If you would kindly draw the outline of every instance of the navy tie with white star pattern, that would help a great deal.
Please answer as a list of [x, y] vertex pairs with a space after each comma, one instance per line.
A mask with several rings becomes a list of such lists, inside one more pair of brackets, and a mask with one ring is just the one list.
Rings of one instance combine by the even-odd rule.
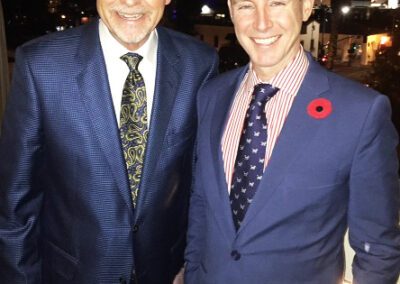
[[263, 176], [265, 156], [267, 140], [267, 122], [265, 112], [266, 103], [273, 97], [279, 89], [273, 87], [269, 84], [259, 84], [255, 86], [251, 102], [247, 111], [242, 135], [240, 141], [236, 159], [230, 195], [230, 199], [233, 219], [237, 231], [238, 230], [260, 182]]

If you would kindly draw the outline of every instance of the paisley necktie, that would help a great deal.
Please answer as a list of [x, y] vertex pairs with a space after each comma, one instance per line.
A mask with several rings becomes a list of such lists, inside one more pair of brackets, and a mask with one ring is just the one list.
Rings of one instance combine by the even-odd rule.
[[120, 58], [129, 66], [129, 73], [124, 84], [122, 97], [120, 117], [120, 134], [124, 156], [126, 164], [133, 204], [135, 208], [138, 196], [141, 177], [143, 169], [145, 152], [148, 134], [147, 111], [147, 102], [145, 85], [143, 78], [138, 69], [138, 65], [142, 59], [140, 55], [133, 53], [127, 53]]

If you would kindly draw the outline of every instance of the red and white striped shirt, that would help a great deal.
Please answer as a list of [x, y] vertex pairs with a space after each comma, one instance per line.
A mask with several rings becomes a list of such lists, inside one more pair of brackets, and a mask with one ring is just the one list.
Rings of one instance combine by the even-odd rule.
[[[293, 102], [302, 83], [308, 68], [309, 62], [302, 47], [301, 47], [294, 60], [269, 81], [268, 83], [275, 87], [279, 88], [279, 90], [266, 105], [266, 116], [268, 124], [268, 134], [264, 167], [265, 171], [273, 151], [276, 142], [287, 117]], [[221, 143], [225, 174], [229, 192], [230, 191], [237, 151], [243, 129], [246, 112], [251, 100], [254, 86], [262, 82], [257, 76], [251, 65], [248, 72], [247, 72], [235, 97], [229, 116], [224, 134]]]

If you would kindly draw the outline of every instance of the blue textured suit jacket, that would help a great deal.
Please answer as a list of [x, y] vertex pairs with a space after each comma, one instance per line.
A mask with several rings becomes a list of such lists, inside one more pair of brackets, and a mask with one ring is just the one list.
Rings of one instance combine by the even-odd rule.
[[[235, 232], [221, 154], [221, 140], [232, 101], [248, 67], [229, 72], [209, 81], [198, 95], [198, 111], [199, 121], [195, 181], [190, 206], [186, 275], [186, 284], [226, 283], [235, 284], [282, 283], [286, 284], [303, 283], [328, 284], [338, 283], [342, 279], [344, 263], [343, 240], [345, 230], [349, 225], [350, 243], [357, 253], [352, 266], [356, 283], [373, 284], [395, 283], [400, 269], [399, 192], [395, 146], [398, 142], [398, 137], [390, 120], [390, 107], [387, 98], [367, 88], [329, 72], [310, 59], [310, 66], [275, 147], [267, 169], [239, 230]], [[331, 102], [333, 109], [331, 114], [324, 119], [316, 119], [309, 115], [307, 109], [308, 104], [317, 98], [325, 98]]]
[[217, 55], [213, 49], [192, 38], [164, 28], [158, 28], [159, 43], [156, 82], [149, 136], [137, 208], [133, 210], [123, 156], [120, 145], [118, 127], [109, 88], [105, 65], [98, 34], [98, 22], [59, 33], [55, 33], [23, 45], [17, 52], [12, 87], [7, 106], [0, 147], [0, 283], [62, 283], [119, 283], [125, 279], [128, 283], [133, 268], [139, 283], [169, 283], [183, 263], [193, 146], [196, 124], [195, 93], [217, 71]]

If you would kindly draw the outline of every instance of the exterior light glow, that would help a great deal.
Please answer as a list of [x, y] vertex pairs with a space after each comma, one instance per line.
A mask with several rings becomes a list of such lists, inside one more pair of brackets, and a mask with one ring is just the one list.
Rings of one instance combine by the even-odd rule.
[[62, 14], [64, 15], [61, 15], [61, 17], [62, 19], [66, 19], [66, 15]]
[[214, 11], [207, 5], [204, 5], [201, 10], [201, 14], [204, 15], [208, 15], [213, 14]]
[[386, 36], [382, 36], [381, 39], [380, 43], [381, 45], [385, 45], [389, 42], [390, 38]]
[[345, 6], [341, 8], [342, 13], [343, 13], [345, 16], [348, 12], [349, 14], [350, 8], [349, 6]]
[[396, 9], [400, 7], [399, 6], [398, 0], [388, 0], [388, 8], [392, 9]]

